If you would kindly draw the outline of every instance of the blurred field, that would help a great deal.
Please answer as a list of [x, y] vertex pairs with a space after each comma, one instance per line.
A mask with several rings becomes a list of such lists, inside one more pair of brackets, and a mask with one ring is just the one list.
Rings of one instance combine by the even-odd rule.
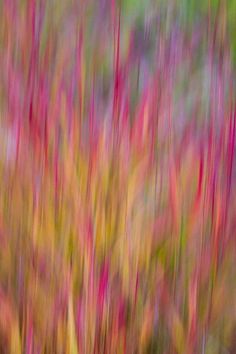
[[236, 0], [194, 0], [0, 0], [0, 353], [21, 354], [202, 354], [236, 354], [236, 218], [235, 121]]

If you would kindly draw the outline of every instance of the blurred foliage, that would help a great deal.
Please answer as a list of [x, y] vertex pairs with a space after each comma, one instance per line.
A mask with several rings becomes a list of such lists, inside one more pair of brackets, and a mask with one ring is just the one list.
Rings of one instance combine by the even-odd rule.
[[236, 0], [172, 0], [168, 1], [164, 0], [121, 0], [122, 11], [126, 20], [130, 18], [138, 18], [140, 22], [144, 20], [145, 16], [150, 15], [151, 9], [157, 6], [160, 8], [164, 7], [168, 11], [173, 8], [176, 10], [175, 15], [178, 14], [181, 25], [187, 29], [191, 29], [195, 23], [204, 18], [209, 20], [212, 27], [217, 26], [218, 19], [222, 16], [221, 8], [225, 6], [226, 12], [226, 26], [229, 39], [229, 43], [232, 54], [234, 65], [236, 64], [236, 38], [235, 34], [236, 30]]

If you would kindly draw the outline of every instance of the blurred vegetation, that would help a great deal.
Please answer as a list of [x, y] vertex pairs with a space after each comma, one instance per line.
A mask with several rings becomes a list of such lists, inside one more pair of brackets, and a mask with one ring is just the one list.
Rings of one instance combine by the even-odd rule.
[[236, 0], [172, 0], [168, 1], [164, 0], [120, 0], [122, 10], [126, 19], [132, 19], [136, 18], [143, 22], [144, 17], [150, 14], [151, 8], [163, 8], [168, 11], [175, 10], [174, 14], [177, 16], [182, 26], [189, 30], [193, 29], [195, 24], [202, 19], [209, 21], [210, 27], [213, 29], [219, 27], [221, 32], [219, 24], [223, 22], [226, 30], [226, 37], [229, 41], [229, 45], [232, 55], [234, 66], [236, 63], [236, 35], [235, 37], [236, 29]]

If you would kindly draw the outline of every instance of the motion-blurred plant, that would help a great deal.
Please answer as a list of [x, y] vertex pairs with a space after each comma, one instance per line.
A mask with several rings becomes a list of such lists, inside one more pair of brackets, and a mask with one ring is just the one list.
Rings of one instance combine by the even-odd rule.
[[0, 141], [0, 347], [0, 353], [110, 353], [213, 353], [235, 353], [236, 298], [235, 265], [235, 136], [234, 27], [235, 1], [169, 1], [47, 0], [1, 0], [0, 5]]

